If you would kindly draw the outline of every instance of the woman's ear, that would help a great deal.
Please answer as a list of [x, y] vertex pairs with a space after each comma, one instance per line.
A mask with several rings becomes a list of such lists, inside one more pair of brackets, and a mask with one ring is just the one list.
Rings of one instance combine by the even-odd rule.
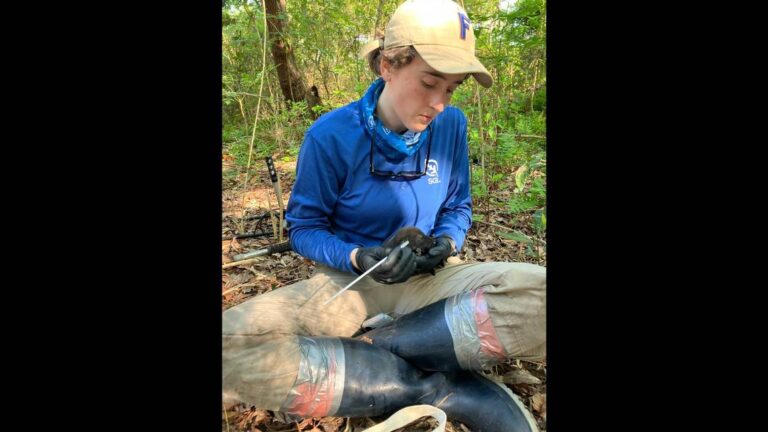
[[380, 70], [382, 79], [386, 82], [387, 82], [391, 79], [392, 67], [391, 63], [382, 56], [380, 60], [380, 64], [379, 69]]

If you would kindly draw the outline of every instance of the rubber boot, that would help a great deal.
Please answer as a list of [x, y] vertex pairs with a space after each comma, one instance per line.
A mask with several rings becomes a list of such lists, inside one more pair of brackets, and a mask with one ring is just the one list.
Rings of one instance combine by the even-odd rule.
[[305, 417], [337, 416], [342, 417], [366, 417], [388, 414], [406, 406], [425, 404], [433, 405], [445, 411], [448, 417], [463, 422], [474, 432], [525, 432], [538, 431], [535, 421], [517, 397], [502, 385], [473, 372], [461, 371], [454, 373], [424, 372], [388, 351], [360, 340], [349, 338], [307, 337], [299, 336], [299, 345], [302, 356], [296, 381], [280, 411]]
[[478, 289], [442, 300], [400, 317], [385, 325], [362, 334], [358, 338], [388, 350], [424, 370], [432, 371], [485, 370], [506, 360], [508, 356], [492, 324], [482, 289]]

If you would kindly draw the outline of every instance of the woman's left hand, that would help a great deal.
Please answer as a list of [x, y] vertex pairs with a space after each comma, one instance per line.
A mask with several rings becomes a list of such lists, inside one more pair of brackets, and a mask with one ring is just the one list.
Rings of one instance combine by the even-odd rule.
[[436, 238], [434, 245], [429, 249], [428, 253], [422, 256], [416, 256], [416, 274], [425, 273], [432, 271], [436, 267], [444, 262], [447, 258], [453, 254], [453, 244], [449, 236], [441, 236]]

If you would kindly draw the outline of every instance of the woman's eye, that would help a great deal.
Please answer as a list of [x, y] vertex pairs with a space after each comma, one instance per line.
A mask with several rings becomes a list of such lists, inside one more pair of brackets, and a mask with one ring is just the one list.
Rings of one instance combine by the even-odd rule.
[[434, 84], [430, 84], [425, 82], [422, 82], [422, 85], [426, 88], [434, 88]]

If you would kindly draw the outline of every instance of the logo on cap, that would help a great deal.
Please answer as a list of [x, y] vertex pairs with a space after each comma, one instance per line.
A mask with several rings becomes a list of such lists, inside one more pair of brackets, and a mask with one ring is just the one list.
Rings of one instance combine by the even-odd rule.
[[460, 12], [458, 13], [460, 22], [461, 30], [461, 39], [466, 39], [466, 30], [468, 30], [470, 25], [470, 21], [468, 17]]

